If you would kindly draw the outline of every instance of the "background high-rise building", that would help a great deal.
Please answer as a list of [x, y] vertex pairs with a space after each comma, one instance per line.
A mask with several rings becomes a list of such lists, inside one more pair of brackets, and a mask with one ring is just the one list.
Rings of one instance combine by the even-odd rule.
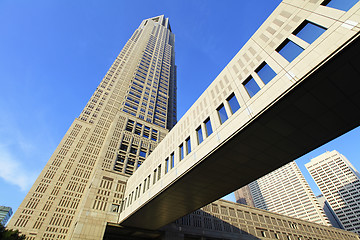
[[127, 178], [140, 167], [145, 159], [176, 123], [176, 69], [174, 59], [174, 35], [171, 30], [169, 20], [163, 16], [159, 16], [143, 20], [139, 27], [128, 41], [97, 88], [78, 118], [76, 118], [13, 217], [9, 224], [10, 228], [18, 229], [30, 239], [92, 239], [102, 239], [107, 222], [116, 223], [125, 188]]
[[255, 207], [274, 212], [288, 216], [310, 221], [321, 224], [330, 225], [330, 223], [324, 212], [301, 172], [295, 162], [292, 162], [264, 176], [257, 180], [252, 182], [248, 185], [252, 196]]
[[359, 234], [360, 232], [360, 174], [345, 157], [338, 152], [334, 150], [333, 151], [325, 153], [313, 159], [305, 165], [322, 193], [340, 221], [344, 228], [346, 230], [355, 232]]
[[234, 192], [236, 201], [238, 203], [246, 205], [253, 207], [254, 207], [254, 204], [250, 189], [249, 185], [247, 185], [239, 189]]
[[318, 201], [320, 205], [324, 211], [330, 222], [332, 226], [340, 229], [344, 229], [341, 224], [340, 220], [337, 217], [335, 213], [330, 206], [323, 195], [322, 194], [317, 196], [316, 196]]
[[5, 226], [7, 222], [10, 218], [13, 212], [12, 213], [12, 209], [11, 207], [1, 206], [0, 207], [0, 224], [4, 226]]

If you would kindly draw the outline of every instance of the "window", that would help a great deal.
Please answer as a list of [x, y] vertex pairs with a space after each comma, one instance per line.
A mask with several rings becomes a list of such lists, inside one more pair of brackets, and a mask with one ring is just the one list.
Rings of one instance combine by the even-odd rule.
[[151, 136], [151, 140], [156, 141], [157, 141], [157, 135], [158, 131], [154, 129], [153, 128]]
[[141, 133], [142, 125], [138, 123], [137, 122], [135, 129], [135, 134], [140, 135]]
[[157, 178], [158, 176], [157, 180], [160, 180], [161, 176], [161, 163], [158, 167], [158, 175]]
[[173, 152], [170, 156], [171, 160], [171, 169], [174, 168], [175, 162], [174, 154]]
[[139, 190], [137, 186], [134, 197], [134, 202], [137, 198], [138, 192]]
[[137, 149], [133, 147], [130, 148], [130, 153], [135, 154], [137, 153]]
[[347, 11], [352, 7], [359, 1], [357, 0], [326, 0], [320, 5], [323, 5], [334, 8], [345, 11]]
[[140, 197], [141, 189], [141, 183], [139, 186], [138, 197]]
[[225, 108], [223, 104], [221, 104], [220, 107], [219, 106], [217, 110], [221, 124], [223, 124], [228, 118]]
[[180, 155], [180, 159], [181, 161], [184, 157], [184, 148], [182, 143], [179, 147]]
[[120, 149], [120, 150], [125, 151], [127, 151], [128, 146], [124, 144], [121, 144]]
[[253, 97], [260, 89], [260, 88], [254, 79], [250, 76], [247, 80], [245, 80], [243, 84], [248, 93], [250, 97]]
[[132, 132], [133, 127], [134, 123], [135, 122], [129, 119], [127, 124], [126, 129], [127, 131]]
[[144, 128], [143, 137], [148, 138], [149, 138], [150, 128], [145, 126]]
[[207, 137], [211, 135], [213, 131], [212, 132], [212, 128], [210, 118], [209, 118], [207, 119], [206, 119], [204, 123], [205, 125], [206, 135]]
[[326, 31], [326, 28], [320, 26], [315, 24], [308, 21], [304, 21], [294, 32], [293, 34], [305, 41], [309, 43], [309, 44], [313, 43], [316, 39]]
[[278, 233], [274, 233], [275, 239], [280, 239], [279, 236], [279, 234]]
[[166, 158], [165, 161], [165, 175], [169, 170], [169, 158]]
[[147, 185], [148, 183], [147, 188], [148, 190], [150, 187], [150, 183], [151, 175], [148, 175]]
[[156, 182], [157, 176], [157, 169], [154, 169], [153, 174], [153, 184], [157, 183]]
[[144, 157], [145, 159], [146, 155], [146, 152], [142, 150], [140, 150], [139, 156]]
[[114, 212], [118, 212], [119, 210], [119, 205], [113, 204], [112, 203], [111, 210], [109, 211]]
[[240, 107], [240, 106], [234, 94], [234, 93], [230, 95], [227, 100], [229, 104], [230, 108], [230, 109], [233, 115]]
[[186, 139], [186, 154], [189, 154], [191, 151], [191, 144], [190, 137]]
[[284, 57], [288, 62], [292, 62], [298, 55], [302, 53], [303, 49], [304, 48], [302, 48], [293, 42], [288, 39], [287, 39], [275, 50]]
[[199, 145], [203, 140], [203, 138], [202, 129], [200, 125], [196, 130], [198, 143]]
[[135, 164], [135, 159], [133, 159], [129, 157], [128, 160], [127, 165], [134, 166]]
[[254, 71], [259, 75], [259, 76], [264, 83], [265, 84], [267, 84], [269, 82], [277, 75], [269, 65], [264, 62]]

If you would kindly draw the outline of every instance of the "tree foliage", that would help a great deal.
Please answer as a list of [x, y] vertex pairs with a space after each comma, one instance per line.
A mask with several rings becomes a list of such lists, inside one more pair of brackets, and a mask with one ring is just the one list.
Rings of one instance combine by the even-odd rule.
[[21, 234], [20, 234], [18, 230], [11, 230], [7, 229], [3, 226], [0, 223], [0, 240], [25, 240], [25, 235]]

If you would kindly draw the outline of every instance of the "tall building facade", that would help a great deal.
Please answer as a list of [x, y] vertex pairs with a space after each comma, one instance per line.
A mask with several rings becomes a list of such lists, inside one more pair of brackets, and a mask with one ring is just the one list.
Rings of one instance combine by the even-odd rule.
[[1, 206], [0, 207], [0, 224], [4, 226], [5, 226], [7, 222], [10, 218], [13, 212], [12, 213], [12, 209], [11, 207]]
[[118, 212], [120, 207], [128, 176], [132, 175], [141, 165], [145, 159], [176, 123], [176, 68], [174, 60], [174, 35], [171, 30], [169, 19], [162, 16], [143, 20], [139, 27], [128, 41], [102, 80], [80, 115], [76, 118], [9, 223], [9, 228], [18, 229], [30, 239], [102, 239], [106, 224], [110, 222], [117, 222]]
[[257, 180], [252, 182], [248, 185], [252, 196], [255, 207], [274, 212], [288, 216], [310, 221], [320, 224], [326, 225], [330, 225], [329, 221], [320, 205], [301, 172], [295, 162], [292, 162], [264, 176]]
[[340, 229], [344, 229], [340, 221], [337, 217], [335, 213], [330, 206], [323, 195], [321, 194], [317, 196], [317, 200], [318, 200], [320, 205], [324, 211], [330, 222], [332, 226]]
[[343, 226], [345, 230], [351, 231], [360, 234], [360, 174], [346, 158], [345, 156], [334, 150], [335, 151], [327, 152], [313, 159], [305, 165], [312, 177]]
[[237, 203], [247, 205], [253, 207], [255, 206], [253, 200], [253, 199], [249, 185], [247, 185], [239, 189], [234, 192], [236, 201]]

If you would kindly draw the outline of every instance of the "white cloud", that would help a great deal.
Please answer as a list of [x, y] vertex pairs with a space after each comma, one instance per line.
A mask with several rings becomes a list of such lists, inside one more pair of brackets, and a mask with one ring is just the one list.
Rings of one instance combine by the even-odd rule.
[[0, 178], [4, 179], [7, 182], [18, 186], [23, 191], [27, 191], [31, 187], [35, 180], [37, 176], [37, 174], [31, 171], [23, 164], [12, 155], [5, 145], [1, 146], [0, 144]]

